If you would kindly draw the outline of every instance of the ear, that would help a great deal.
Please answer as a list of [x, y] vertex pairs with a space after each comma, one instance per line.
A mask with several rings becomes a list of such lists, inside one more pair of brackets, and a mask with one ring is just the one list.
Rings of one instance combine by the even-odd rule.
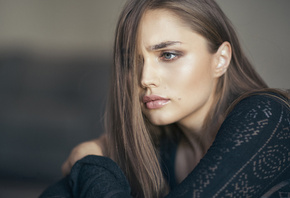
[[214, 77], [218, 77], [217, 78], [223, 75], [227, 70], [230, 64], [231, 60], [232, 53], [231, 46], [229, 42], [226, 41], [222, 43], [219, 48], [215, 54], [214, 74]]

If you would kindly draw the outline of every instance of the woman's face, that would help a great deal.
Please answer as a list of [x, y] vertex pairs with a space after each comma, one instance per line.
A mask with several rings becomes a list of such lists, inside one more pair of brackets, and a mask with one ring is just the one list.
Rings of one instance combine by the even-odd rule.
[[190, 124], [191, 126], [196, 127], [203, 124], [203, 121], [209, 110], [213, 100], [214, 91], [217, 79], [214, 76], [214, 72], [217, 62], [214, 54], [209, 53], [206, 39], [194, 32], [180, 21], [173, 13], [165, 10], [150, 10], [145, 13], [140, 23], [138, 47], [140, 56], [143, 60], [141, 80], [142, 90], [140, 94], [142, 110], [145, 115], [153, 124], [160, 125], [164, 125], [176, 122], [186, 125]]

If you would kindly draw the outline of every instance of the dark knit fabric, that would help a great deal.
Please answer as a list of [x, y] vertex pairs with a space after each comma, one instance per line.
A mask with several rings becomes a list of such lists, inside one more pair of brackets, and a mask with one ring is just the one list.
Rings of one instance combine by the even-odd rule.
[[121, 197], [130, 197], [130, 187], [128, 182], [125, 176], [121, 170], [116, 163], [109, 158], [100, 156], [90, 155], [80, 160], [72, 167], [71, 174], [63, 179], [57, 183], [48, 188], [40, 197], [42, 198], [46, 197], [65, 198], [75, 197], [76, 198], [95, 198], [102, 197], [106, 198]]
[[[173, 143], [161, 151], [163, 165], [162, 165], [165, 176], [169, 181], [171, 189], [166, 198], [175, 198], [180, 197], [184, 198], [199, 197], [205, 198], [214, 197], [290, 197], [290, 114], [289, 107], [273, 97], [267, 96], [256, 95], [247, 98], [241, 101], [227, 117], [221, 127], [214, 142], [195, 169], [180, 184], [176, 184], [175, 179], [174, 161], [177, 146]], [[41, 198], [50, 197], [114, 197], [123, 198], [130, 197], [130, 188], [126, 178], [117, 164], [108, 158], [97, 156], [87, 156], [75, 164], [71, 171], [71, 175], [48, 189], [42, 194]]]

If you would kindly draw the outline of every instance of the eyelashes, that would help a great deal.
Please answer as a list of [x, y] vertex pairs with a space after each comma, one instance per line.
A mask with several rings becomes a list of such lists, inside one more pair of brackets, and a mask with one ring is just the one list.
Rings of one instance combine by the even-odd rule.
[[[156, 52], [159, 54], [156, 54], [156, 55], [160, 61], [167, 62], [173, 61], [178, 59], [179, 58], [183, 56], [183, 52], [177, 51], [162, 51], [160, 52]], [[140, 65], [144, 64], [144, 57], [142, 55], [138, 55], [137, 60], [138, 64]]]
[[172, 52], [164, 51], [166, 52], [161, 52], [160, 57], [159, 55], [160, 60], [165, 61], [172, 61], [177, 59], [183, 54], [180, 52]]

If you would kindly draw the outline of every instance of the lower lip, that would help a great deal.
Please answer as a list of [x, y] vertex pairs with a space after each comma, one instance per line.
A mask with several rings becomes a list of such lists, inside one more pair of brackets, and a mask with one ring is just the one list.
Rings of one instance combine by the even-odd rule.
[[149, 109], [157, 109], [161, 108], [167, 104], [168, 104], [170, 100], [154, 100], [156, 101], [151, 101], [146, 103], [146, 107]]

